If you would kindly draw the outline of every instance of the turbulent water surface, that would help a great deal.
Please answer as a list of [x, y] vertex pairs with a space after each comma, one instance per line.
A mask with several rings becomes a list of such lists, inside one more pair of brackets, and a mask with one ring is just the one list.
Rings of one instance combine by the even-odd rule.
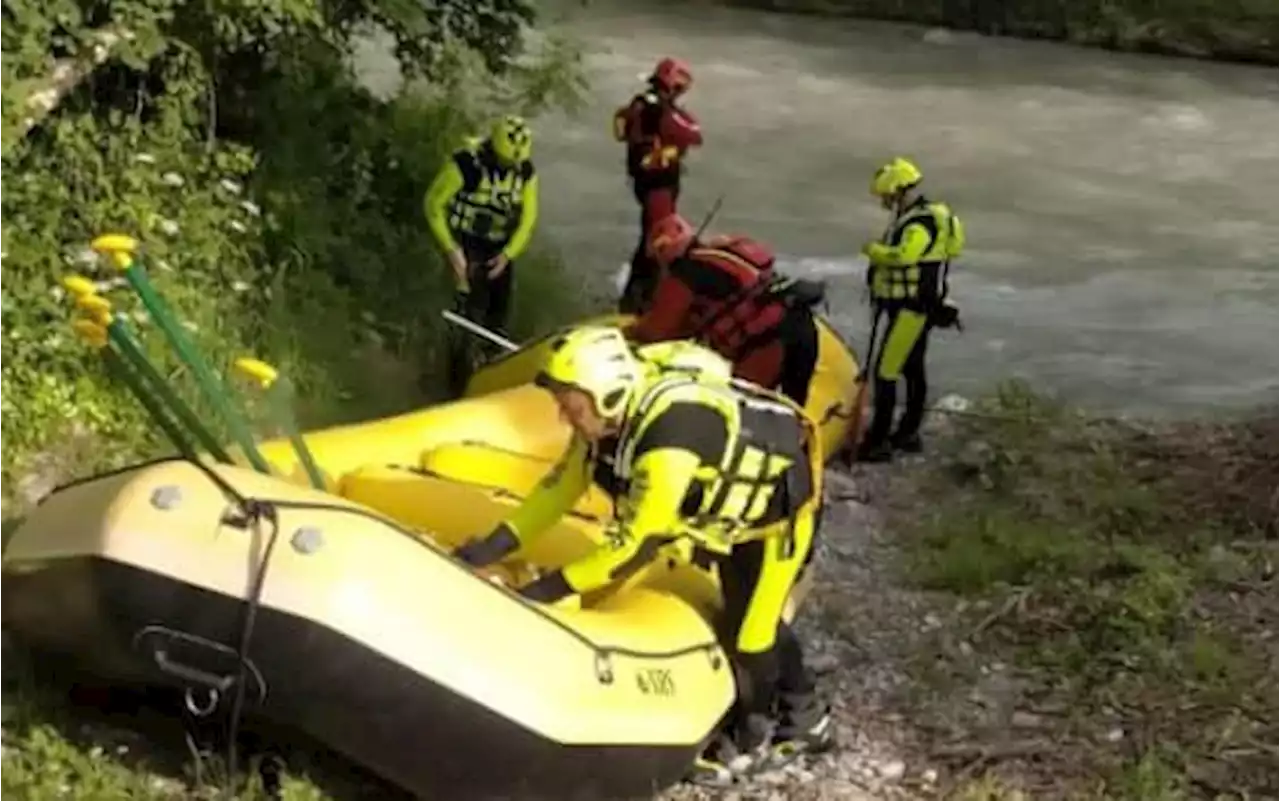
[[1277, 397], [1277, 87], [1276, 70], [1132, 55], [870, 22], [833, 20], [686, 4], [671, 7], [594, 1], [559, 24], [588, 42], [592, 94], [584, 114], [540, 119], [536, 155], [544, 186], [544, 229], [591, 279], [607, 282], [635, 244], [637, 211], [622, 173], [620, 147], [609, 137], [609, 117], [660, 55], [676, 54], [692, 61], [697, 82], [687, 101], [704, 125], [708, 144], [690, 162], [681, 208], [698, 220], [721, 194], [725, 202], [714, 227], [751, 233], [772, 243], [792, 270], [831, 279], [833, 320], [861, 352], [868, 327], [858, 246], [884, 228], [885, 216], [866, 194], [870, 172], [885, 158], [904, 153], [922, 165], [930, 196], [949, 201], [966, 220], [970, 245], [953, 279], [968, 329], [936, 335], [931, 360], [936, 391], [978, 392], [999, 377], [1019, 375], [1097, 409], [1143, 412], [1237, 407]]

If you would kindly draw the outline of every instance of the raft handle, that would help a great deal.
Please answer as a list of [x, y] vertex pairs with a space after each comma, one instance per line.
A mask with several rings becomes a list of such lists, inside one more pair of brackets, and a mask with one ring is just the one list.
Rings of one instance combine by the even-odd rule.
[[[221, 643], [183, 631], [153, 624], [138, 631], [133, 638], [134, 647], [149, 654], [159, 670], [182, 681], [188, 689], [186, 702], [194, 715], [203, 705], [197, 703], [193, 690], [206, 689], [213, 704], [234, 688], [240, 679], [237, 674], [241, 659], [235, 650]], [[252, 660], [246, 658], [242, 661], [246, 672], [243, 681], [258, 704], [265, 702], [267, 694], [265, 678]], [[187, 657], [218, 666], [213, 670], [194, 666], [175, 655], [190, 650], [195, 651]]]
[[189, 682], [209, 688], [215, 693], [222, 693], [229, 689], [235, 680], [234, 676], [216, 674], [172, 660], [165, 649], [157, 648], [153, 653], [156, 664], [163, 671]]

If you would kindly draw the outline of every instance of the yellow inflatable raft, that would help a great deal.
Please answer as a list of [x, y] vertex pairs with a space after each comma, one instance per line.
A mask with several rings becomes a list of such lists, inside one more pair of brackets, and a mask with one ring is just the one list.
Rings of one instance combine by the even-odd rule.
[[[63, 487], [45, 499], [11, 535], [3, 558], [3, 614], [6, 630], [40, 648], [71, 655], [107, 679], [185, 687], [193, 704], [225, 710], [239, 686], [247, 693], [246, 713], [297, 728], [416, 795], [454, 799], [638, 799], [680, 779], [735, 698], [734, 678], [711, 624], [720, 605], [715, 569], [694, 564], [671, 549], [620, 588], [553, 606], [533, 604], [451, 559], [448, 549], [502, 520], [547, 470], [569, 438], [548, 394], [518, 379], [538, 342], [480, 374], [468, 398], [397, 417], [309, 433], [305, 437], [327, 479], [327, 492], [309, 488], [286, 440], [264, 443], [262, 451], [279, 475], [267, 476], [239, 467], [163, 459]], [[503, 573], [520, 582], [593, 548], [611, 508], [595, 490]], [[852, 357], [824, 337], [823, 374], [853, 374]], [[820, 390], [810, 407], [840, 406], [836, 395]], [[823, 426], [835, 438], [845, 414], [834, 414]]]

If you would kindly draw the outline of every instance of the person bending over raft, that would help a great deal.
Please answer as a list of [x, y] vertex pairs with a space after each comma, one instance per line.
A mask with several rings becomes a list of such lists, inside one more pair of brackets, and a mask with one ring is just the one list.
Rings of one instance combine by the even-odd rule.
[[692, 224], [676, 213], [659, 220], [650, 233], [647, 250], [664, 270], [651, 307], [625, 331], [628, 337], [642, 343], [676, 339], [692, 339], [700, 342], [734, 363], [734, 375], [768, 389], [778, 389], [803, 409], [819, 357], [819, 332], [813, 309], [821, 301], [825, 290], [820, 283], [783, 277], [774, 271], [775, 255], [767, 245], [744, 236], [713, 236], [700, 241]]
[[[586, 593], [627, 577], [650, 561], [661, 547], [682, 537], [691, 538], [699, 556], [719, 561], [726, 627], [740, 694], [720, 736], [697, 761], [692, 779], [719, 783], [832, 745], [828, 710], [818, 701], [815, 681], [795, 632], [782, 619], [786, 598], [809, 562], [821, 499], [822, 460], [815, 430], [799, 408], [777, 393], [730, 381], [730, 365], [712, 352], [691, 343], [665, 343], [634, 352], [618, 327], [586, 326], [559, 338], [535, 382], [553, 393], [563, 418], [575, 432], [565, 456], [511, 517], [486, 536], [459, 546], [454, 555], [476, 569], [502, 560], [564, 515], [593, 481], [615, 498], [618, 523], [598, 550], [526, 585], [519, 592], [529, 600], [550, 603], [575, 593]], [[725, 471], [722, 465], [752, 465], [740, 472]]]

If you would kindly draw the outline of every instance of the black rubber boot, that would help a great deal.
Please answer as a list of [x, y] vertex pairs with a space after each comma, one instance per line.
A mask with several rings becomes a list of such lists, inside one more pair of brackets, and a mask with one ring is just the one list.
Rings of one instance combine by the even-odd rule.
[[890, 444], [893, 449], [912, 454], [921, 453], [923, 450], [923, 444], [920, 436], [918, 432], [911, 432], [906, 434], [896, 433], [890, 438]]
[[809, 695], [800, 702], [805, 705], [789, 709], [785, 697], [780, 705], [780, 719], [770, 744], [769, 768], [775, 769], [807, 755], [820, 754], [831, 750], [836, 745], [830, 711], [825, 705], [818, 704], [813, 696]]
[[893, 450], [889, 442], [881, 441], [864, 440], [860, 445], [855, 456], [856, 462], [869, 463], [883, 463], [891, 461], [893, 457]]
[[745, 719], [729, 725], [695, 761], [685, 780], [690, 783], [713, 787], [725, 787], [770, 767], [772, 763], [772, 743], [770, 735], [771, 722], [766, 715], [752, 714]]

